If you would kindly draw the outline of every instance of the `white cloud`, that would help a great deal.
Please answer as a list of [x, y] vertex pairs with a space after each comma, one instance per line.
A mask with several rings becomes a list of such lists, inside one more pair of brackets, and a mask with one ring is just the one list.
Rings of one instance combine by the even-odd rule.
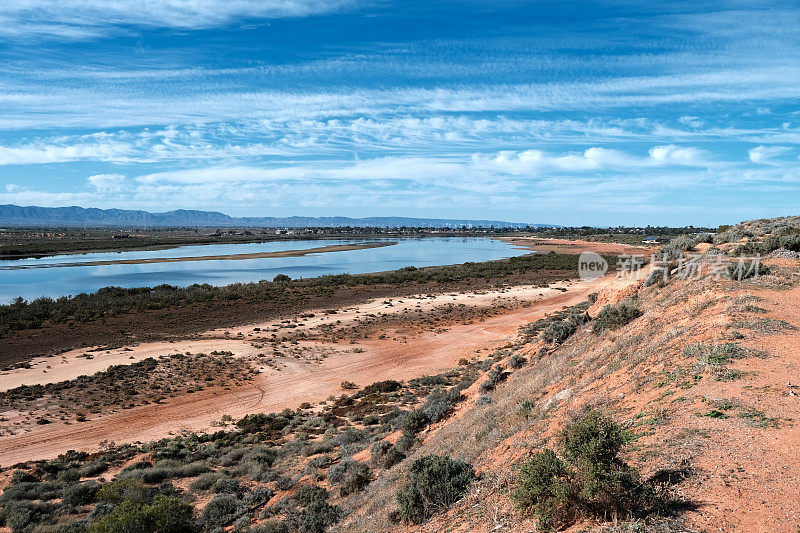
[[691, 147], [681, 147], [671, 145], [654, 147], [649, 152], [649, 157], [639, 157], [617, 150], [598, 147], [589, 148], [581, 153], [574, 152], [563, 155], [547, 154], [539, 150], [529, 150], [521, 152], [503, 151], [493, 157], [479, 155], [473, 156], [473, 160], [483, 165], [490, 166], [515, 174], [536, 173], [547, 171], [558, 171], [579, 173], [589, 171], [612, 170], [632, 170], [650, 167], [671, 165], [678, 166], [705, 166], [711, 164], [705, 160], [703, 151]]
[[90, 184], [94, 186], [99, 193], [113, 193], [122, 191], [125, 185], [126, 177], [120, 174], [99, 174], [90, 176], [87, 180]]
[[406, 88], [291, 91], [252, 89], [235, 76], [221, 80], [201, 77], [186, 83], [153, 84], [153, 89], [143, 93], [138, 85], [122, 80], [118, 83], [98, 83], [78, 77], [66, 87], [62, 77], [38, 79], [0, 92], [0, 99], [6, 109], [0, 118], [0, 128], [13, 129], [56, 127], [79, 127], [102, 128], [249, 120], [328, 120], [337, 118], [351, 120], [355, 117], [420, 116], [425, 118], [456, 113], [486, 112], [500, 114], [561, 110], [612, 109], [633, 106], [644, 108], [670, 104], [792, 99], [800, 92], [800, 66], [789, 64], [781, 66], [629, 78], [622, 77], [579, 82], [502, 85], [498, 84], [452, 86], [448, 88]]
[[782, 146], [767, 146], [761, 145], [749, 150], [748, 154], [750, 161], [757, 164], [770, 165], [776, 164], [776, 158], [792, 150], [792, 147]]
[[0, 203], [7, 204], [24, 205], [32, 205], [48, 207], [60, 207], [74, 205], [80, 205], [88, 207], [95, 207], [103, 205], [100, 198], [96, 194], [90, 193], [56, 192], [33, 190], [25, 188], [17, 188], [17, 189], [0, 194]]
[[706, 123], [698, 117], [692, 116], [683, 116], [679, 118], [679, 122], [683, 124], [687, 125], [693, 128], [698, 128], [703, 126]]
[[649, 151], [650, 158], [654, 161], [659, 163], [668, 164], [694, 166], [701, 166], [709, 163], [705, 160], [705, 154], [702, 150], [692, 147], [681, 147], [674, 145], [652, 147]]
[[56, 2], [43, 2], [36, 0], [6, 0], [0, 4], [0, 35], [6, 38], [29, 39], [46, 37], [75, 40], [88, 39], [109, 33], [117, 26], [131, 25], [185, 29], [196, 29], [212, 27], [250, 19], [267, 19], [306, 16], [337, 11], [356, 4], [354, 0], [144, 0], [137, 2], [135, 7], [127, 0], [63, 0]]
[[0, 165], [11, 165], [42, 164], [86, 160], [115, 161], [124, 161], [129, 160], [132, 149], [128, 144], [115, 142], [87, 143], [78, 141], [74, 144], [67, 143], [49, 144], [39, 142], [17, 146], [0, 146]]

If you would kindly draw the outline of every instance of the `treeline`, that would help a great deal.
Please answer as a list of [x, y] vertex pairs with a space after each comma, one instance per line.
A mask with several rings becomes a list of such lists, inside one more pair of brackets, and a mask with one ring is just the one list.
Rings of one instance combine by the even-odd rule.
[[[30, 232], [20, 231], [3, 236], [0, 242], [0, 259], [20, 259], [32, 257], [41, 257], [55, 254], [103, 251], [120, 251], [209, 244], [239, 244], [280, 240], [289, 240], [284, 236], [277, 236], [272, 232], [261, 231], [257, 234], [247, 230], [243, 231], [203, 235], [180, 232], [151, 232], [133, 235], [123, 232], [104, 232], [82, 233], [67, 232], [47, 234], [42, 230]], [[303, 239], [314, 239], [314, 236], [302, 235]]]
[[[322, 296], [330, 294], [337, 288], [375, 285], [397, 285], [501, 279], [516, 274], [545, 271], [563, 271], [565, 277], [577, 273], [578, 255], [549, 253], [551, 254], [531, 254], [507, 260], [418, 269], [413, 266], [390, 272], [365, 275], [329, 275], [313, 278], [292, 280], [281, 274], [273, 281], [264, 280], [252, 283], [239, 283], [218, 287], [207, 284], [196, 284], [183, 288], [168, 285], [140, 288], [105, 287], [96, 292], [54, 299], [45, 297], [29, 301], [19, 298], [10, 304], [0, 306], [0, 336], [6, 336], [15, 331], [38, 328], [47, 323], [64, 323], [70, 321], [84, 323], [120, 314], [178, 307], [192, 304], [237, 301], [282, 303], [300, 300], [307, 296]], [[616, 257], [608, 257], [609, 265], [615, 264]]]

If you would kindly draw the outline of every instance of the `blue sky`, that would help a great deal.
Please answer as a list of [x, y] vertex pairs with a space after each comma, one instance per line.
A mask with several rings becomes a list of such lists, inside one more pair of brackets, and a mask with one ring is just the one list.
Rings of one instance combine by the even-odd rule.
[[134, 208], [158, 211], [180, 208], [214, 210], [241, 216], [331, 215], [484, 218], [570, 225], [717, 224], [798, 213], [800, 198], [800, 6], [795, 2], [506, 1], [208, 0], [8, 0], [0, 6], [0, 204]]

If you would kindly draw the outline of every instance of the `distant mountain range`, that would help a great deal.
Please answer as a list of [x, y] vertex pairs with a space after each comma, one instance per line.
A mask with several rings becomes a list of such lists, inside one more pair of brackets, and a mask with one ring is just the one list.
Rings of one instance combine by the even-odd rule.
[[534, 227], [552, 227], [546, 224], [532, 224], [490, 220], [448, 219], [435, 219], [400, 217], [378, 217], [360, 218], [338, 217], [232, 217], [219, 212], [188, 210], [177, 210], [160, 213], [135, 210], [85, 208], [75, 206], [54, 208], [33, 206], [8, 205], [0, 205], [0, 226], [43, 226], [78, 227], [82, 226], [129, 227], [261, 227], [288, 228], [329, 227], [459, 227], [463, 226], [482, 227], [490, 226], [508, 228], [529, 226]]

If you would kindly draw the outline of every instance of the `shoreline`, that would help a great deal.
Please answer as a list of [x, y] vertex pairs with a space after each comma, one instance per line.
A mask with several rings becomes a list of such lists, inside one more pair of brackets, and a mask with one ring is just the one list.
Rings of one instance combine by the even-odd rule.
[[298, 257], [318, 253], [327, 253], [375, 248], [396, 245], [396, 241], [383, 242], [357, 243], [338, 245], [331, 245], [308, 249], [267, 252], [260, 252], [241, 254], [232, 254], [186, 257], [175, 257], [109, 260], [61, 263], [54, 263], [34, 265], [18, 265], [0, 267], [0, 270], [19, 270], [87, 266], [100, 266], [130, 264], [147, 264], [221, 260], [242, 260], [287, 257]]

